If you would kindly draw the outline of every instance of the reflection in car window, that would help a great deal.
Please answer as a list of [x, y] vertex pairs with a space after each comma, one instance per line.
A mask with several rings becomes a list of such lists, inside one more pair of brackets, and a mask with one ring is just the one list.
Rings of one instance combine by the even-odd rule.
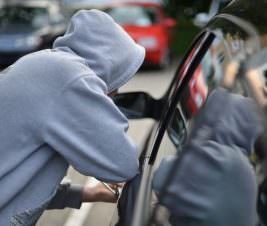
[[[183, 149], [183, 147], [190, 133], [190, 129], [192, 126], [195, 117], [205, 103], [210, 92], [216, 87], [220, 86], [224, 72], [226, 63], [230, 59], [227, 55], [224, 44], [221, 40], [215, 38], [212, 44], [206, 52], [206, 53], [195, 70], [187, 86], [184, 90], [181, 97], [168, 128], [160, 147], [159, 153], [155, 162], [154, 171], [158, 168], [163, 159], [168, 158], [174, 155], [180, 155], [182, 151], [187, 151]], [[153, 198], [153, 206], [157, 206], [153, 221], [153, 223], [157, 222], [157, 225], [168, 225], [173, 225], [169, 222], [170, 218], [170, 215], [167, 209], [157, 204], [157, 198]], [[165, 177], [161, 179], [167, 178], [167, 171]], [[180, 73], [184, 73], [182, 69]]]
[[113, 17], [116, 22], [122, 25], [128, 25], [145, 26], [149, 26], [153, 24], [157, 23], [156, 10], [155, 8], [149, 7], [129, 6], [123, 6], [121, 7], [117, 7], [109, 9], [106, 12], [112, 17]]
[[[176, 111], [180, 111], [180, 114], [175, 113], [172, 120], [169, 125], [168, 132], [168, 137], [174, 145], [179, 156], [180, 146], [184, 144], [186, 140], [183, 134], [186, 130], [187, 138], [190, 134], [190, 128], [194, 122], [195, 117], [206, 102], [208, 96], [216, 87], [223, 86], [224, 78], [226, 67], [232, 58], [228, 54], [228, 52], [224, 42], [220, 38], [216, 38], [211, 45], [195, 70], [187, 87], [185, 88], [179, 103], [178, 103]], [[155, 204], [157, 200], [154, 200], [155, 212], [153, 212], [153, 216], [150, 220], [157, 225], [177, 225], [172, 221], [171, 212], [159, 204]], [[168, 143], [167, 147], [165, 140], [160, 147], [161, 156], [160, 154], [156, 162], [162, 161], [164, 154], [166, 158], [174, 154], [168, 154], [173, 152]], [[241, 93], [242, 89], [241, 85], [237, 82], [237, 87], [233, 87], [238, 90], [238, 93]], [[165, 178], [169, 177], [170, 173], [166, 171], [165, 174], [161, 178]], [[168, 184], [168, 180], [163, 182], [164, 185]], [[178, 121], [183, 121], [183, 123], [179, 123]], [[155, 166], [158, 167], [159, 163]], [[187, 151], [184, 148], [183, 151]]]
[[24, 7], [16, 6], [18, 7], [12, 6], [8, 6], [0, 9], [0, 27], [5, 27], [11, 25], [24, 25], [34, 27], [40, 27], [48, 23], [48, 13], [46, 8], [36, 7], [37, 8], [31, 7]]
[[168, 127], [167, 131], [170, 139], [175, 146], [176, 148], [176, 152], [179, 153], [182, 149], [187, 137], [187, 132], [188, 124], [187, 126], [188, 121], [186, 120], [184, 115], [180, 108], [181, 107], [177, 107], [172, 118], [169, 126]]
[[[226, 62], [230, 59], [225, 48], [224, 44], [219, 38], [215, 39], [210, 47], [195, 70], [192, 77], [187, 86], [182, 93], [180, 101], [177, 106], [176, 110], [170, 123], [167, 130], [170, 139], [176, 147], [177, 154], [181, 151], [184, 145], [194, 118], [205, 103], [209, 93], [216, 87], [220, 84], [225, 70]], [[183, 69], [179, 72], [183, 74], [179, 76], [183, 77], [184, 70]], [[191, 54], [189, 54], [188, 58], [192, 58]], [[186, 64], [189, 61], [185, 60]]]
[[[238, 57], [238, 53], [239, 54], [246, 50], [244, 49], [247, 47], [254, 49], [256, 47], [254, 40], [253, 42], [249, 41], [252, 37], [251, 36], [248, 32], [234, 24], [232, 21], [228, 20], [223, 20], [219, 18], [218, 18], [216, 19], [215, 19], [210, 27], [211, 29], [215, 31], [217, 35], [223, 38], [225, 43], [227, 47], [227, 53], [232, 57]], [[247, 42], [244, 40], [249, 40]]]
[[191, 119], [191, 118], [197, 114], [207, 99], [208, 93], [220, 84], [223, 76], [227, 59], [229, 59], [226, 54], [225, 48], [223, 43], [218, 40], [220, 39], [214, 39], [213, 43], [202, 59], [200, 63], [194, 73], [187, 87], [182, 95], [181, 102], [179, 103], [184, 114], [187, 120]]

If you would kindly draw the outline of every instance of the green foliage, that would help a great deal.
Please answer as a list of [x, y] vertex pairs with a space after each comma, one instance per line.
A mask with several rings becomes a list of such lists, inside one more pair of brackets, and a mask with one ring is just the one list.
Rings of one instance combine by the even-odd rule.
[[206, 0], [202, 1], [198, 0], [165, 0], [164, 3], [165, 12], [172, 17], [177, 19], [177, 26], [175, 30], [175, 37], [172, 44], [172, 52], [176, 55], [183, 55], [193, 40], [200, 30], [200, 29], [193, 24], [193, 19], [196, 13], [201, 12], [207, 11], [209, 7], [211, 0]]
[[186, 15], [188, 11], [192, 12], [191, 16], [193, 16], [195, 13], [200, 12], [207, 11], [209, 8], [211, 1], [212, 0], [206, 0], [202, 1], [198, 0], [163, 0], [163, 4], [167, 13], [171, 16], [174, 17], [187, 16], [189, 15]]
[[178, 24], [176, 29], [175, 30], [175, 37], [172, 44], [172, 50], [174, 54], [179, 56], [184, 54], [187, 49], [189, 48], [190, 44], [193, 40], [200, 30], [200, 29], [193, 24], [192, 20], [190, 20], [181, 17], [178, 21]]

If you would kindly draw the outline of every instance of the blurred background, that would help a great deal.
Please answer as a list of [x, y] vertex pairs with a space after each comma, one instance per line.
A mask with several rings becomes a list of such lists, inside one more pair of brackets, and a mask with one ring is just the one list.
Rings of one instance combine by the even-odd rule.
[[218, 10], [229, 2], [224, 0], [137, 0], [51, 0], [0, 0], [0, 66], [3, 68], [10, 65], [22, 56], [28, 53], [51, 47], [54, 40], [59, 36], [64, 34], [70, 17], [76, 12], [82, 9], [90, 9], [95, 8], [105, 11], [115, 19], [138, 43], [146, 48], [147, 54], [145, 64], [153, 66], [155, 68], [163, 69], [169, 66], [173, 56], [178, 57], [183, 54], [198, 31]]

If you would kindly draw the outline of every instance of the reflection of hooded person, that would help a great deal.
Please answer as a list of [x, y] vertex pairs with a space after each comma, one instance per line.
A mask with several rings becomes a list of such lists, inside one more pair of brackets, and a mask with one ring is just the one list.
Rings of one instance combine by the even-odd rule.
[[[206, 104], [193, 127], [191, 136], [180, 157], [172, 157], [164, 160], [155, 175], [154, 182], [154, 186], [157, 191], [163, 191], [160, 195], [160, 202], [170, 210], [172, 225], [187, 226], [251, 226], [255, 225], [256, 219], [256, 206], [257, 186], [254, 172], [248, 158], [251, 153], [255, 141], [262, 130], [252, 100], [236, 95], [229, 94], [227, 91], [219, 89], [210, 95]], [[163, 184], [167, 175], [172, 175], [168, 184]], [[226, 107], [225, 111], [222, 106]]]
[[125, 84], [136, 72], [144, 60], [144, 49], [136, 44], [109, 16], [96, 10], [80, 12], [73, 17], [66, 34], [55, 41], [53, 49], [45, 50], [23, 57], [0, 75], [0, 156], [0, 185], [1, 189], [0, 198], [0, 225], [33, 225], [53, 196], [69, 165], [86, 175], [95, 177], [103, 181], [112, 182], [120, 182], [129, 180], [138, 173], [138, 161], [136, 147], [126, 135], [126, 131], [128, 127], [127, 120], [113, 103], [107, 94]]

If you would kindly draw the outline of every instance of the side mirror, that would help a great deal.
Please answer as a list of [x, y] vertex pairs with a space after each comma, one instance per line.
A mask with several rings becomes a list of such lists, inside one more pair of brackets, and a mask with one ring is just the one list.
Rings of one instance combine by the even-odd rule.
[[134, 92], [130, 93], [124, 93], [118, 94], [112, 98], [114, 102], [126, 116], [129, 119], [136, 119], [151, 118], [157, 120], [160, 118], [162, 112], [163, 106], [163, 102], [161, 99], [157, 100], [152, 97], [148, 94], [143, 92]]
[[168, 28], [169, 29], [170, 29], [175, 27], [177, 23], [175, 19], [169, 18], [165, 18], [164, 21], [164, 26]]

